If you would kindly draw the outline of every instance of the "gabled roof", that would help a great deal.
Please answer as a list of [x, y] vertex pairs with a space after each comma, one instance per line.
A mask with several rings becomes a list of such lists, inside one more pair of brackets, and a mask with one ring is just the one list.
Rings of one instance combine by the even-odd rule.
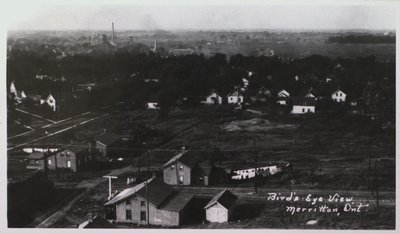
[[236, 90], [231, 93], [226, 96], [244, 96], [237, 90]]
[[335, 90], [333, 93], [332, 91], [332, 95], [338, 92], [342, 92], [342, 93], [346, 94], [346, 93], [339, 89]]
[[226, 189], [224, 190], [212, 198], [212, 200], [203, 208], [206, 209], [208, 208], [217, 202], [226, 208], [230, 208], [234, 203], [237, 199], [237, 197], [228, 190]]
[[210, 161], [211, 160], [205, 160], [207, 161], [200, 162], [198, 165], [199, 167], [206, 176], [209, 176], [210, 175], [212, 170], [214, 166]]
[[314, 106], [316, 105], [316, 101], [315, 98], [300, 97], [296, 97], [294, 98], [293, 99], [293, 105], [300, 106]]
[[[128, 198], [144, 187], [145, 187], [146, 181], [145, 181], [141, 183], [136, 185], [133, 187], [125, 189], [119, 193], [114, 197], [112, 199], [105, 203], [105, 205], [110, 205], [115, 204], [123, 200]], [[150, 181], [153, 179], [149, 179], [151, 180], [147, 180]]]
[[198, 152], [190, 151], [185, 151], [178, 154], [173, 157], [167, 162], [163, 165], [163, 169], [164, 168], [168, 167], [177, 162], [179, 162], [189, 167], [189, 168], [193, 168], [200, 160], [199, 154]]
[[[161, 181], [152, 178], [139, 184], [133, 187], [125, 189], [105, 204], [106, 205], [112, 205], [121, 202], [135, 194], [136, 194], [147, 200], [150, 203], [157, 207], [165, 201], [174, 191], [173, 187], [164, 183]], [[147, 184], [147, 190], [146, 187], [146, 182]]]
[[139, 190], [139, 191], [135, 193], [145, 199], [147, 198], [149, 202], [150, 203], [157, 207], [163, 203], [174, 191], [173, 187], [169, 185], [168, 185], [161, 181], [156, 179], [150, 179], [147, 190], [148, 190], [147, 195], [146, 197], [146, 188], [144, 187]]
[[92, 219], [94, 220], [88, 220], [82, 223], [77, 227], [79, 228], [115, 228], [117, 227], [106, 220], [106, 219], [100, 216], [96, 216]]
[[117, 135], [113, 133], [107, 133], [103, 134], [94, 138], [94, 140], [99, 142], [105, 145], [109, 145], [118, 141], [121, 139], [121, 136]]
[[181, 211], [191, 200], [194, 196], [194, 194], [186, 193], [184, 193], [176, 191], [167, 199], [163, 203], [160, 207], [160, 209], [165, 210], [177, 212]]

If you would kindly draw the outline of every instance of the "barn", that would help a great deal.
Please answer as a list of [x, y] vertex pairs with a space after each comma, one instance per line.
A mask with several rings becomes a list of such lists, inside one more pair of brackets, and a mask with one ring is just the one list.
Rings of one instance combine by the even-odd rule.
[[230, 219], [232, 215], [234, 210], [237, 197], [229, 191], [230, 190], [225, 189], [214, 197], [211, 200], [204, 208], [206, 211], [206, 220], [210, 222], [215, 222], [219, 223], [228, 222]]

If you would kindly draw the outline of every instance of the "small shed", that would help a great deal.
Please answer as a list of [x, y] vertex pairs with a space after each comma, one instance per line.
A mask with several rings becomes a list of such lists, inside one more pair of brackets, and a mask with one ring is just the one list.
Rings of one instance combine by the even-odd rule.
[[206, 211], [206, 220], [210, 222], [215, 222], [220, 223], [227, 222], [231, 219], [230, 218], [233, 213], [236, 201], [238, 198], [228, 190], [226, 189], [225, 189], [214, 197], [211, 200], [204, 208]]

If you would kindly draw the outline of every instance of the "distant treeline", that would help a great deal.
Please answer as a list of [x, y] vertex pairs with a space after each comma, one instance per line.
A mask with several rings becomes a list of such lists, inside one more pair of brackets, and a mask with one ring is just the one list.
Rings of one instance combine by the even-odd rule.
[[369, 43], [373, 44], [390, 43], [395, 43], [396, 39], [397, 38], [393, 35], [348, 35], [344, 36], [332, 36], [328, 38], [328, 42], [331, 43], [341, 43], [343, 44], [348, 43], [357, 44], [361, 44], [365, 43], [365, 44]]

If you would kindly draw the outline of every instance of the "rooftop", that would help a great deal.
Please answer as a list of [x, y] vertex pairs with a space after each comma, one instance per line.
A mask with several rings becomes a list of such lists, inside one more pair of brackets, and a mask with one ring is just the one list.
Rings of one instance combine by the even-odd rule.
[[212, 199], [204, 208], [206, 209], [213, 205], [213, 204], [217, 202], [223, 206], [227, 208], [231, 207], [237, 199], [237, 197], [228, 190], [226, 189], [224, 189], [224, 190], [212, 198]]

